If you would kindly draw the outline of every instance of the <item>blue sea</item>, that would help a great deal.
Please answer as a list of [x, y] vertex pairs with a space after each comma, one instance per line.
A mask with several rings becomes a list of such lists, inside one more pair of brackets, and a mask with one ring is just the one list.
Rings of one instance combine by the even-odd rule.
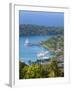
[[[25, 61], [23, 62], [28, 63], [29, 60], [34, 61], [36, 61], [39, 57], [38, 58], [39, 54], [41, 55], [43, 52], [48, 52], [45, 57], [48, 57], [49, 59], [50, 55], [50, 51], [42, 46], [43, 45], [39, 45], [40, 42], [48, 40], [51, 36], [47, 35], [48, 36], [19, 36], [19, 59]], [[29, 43], [34, 45], [28, 45], [25, 43]]]

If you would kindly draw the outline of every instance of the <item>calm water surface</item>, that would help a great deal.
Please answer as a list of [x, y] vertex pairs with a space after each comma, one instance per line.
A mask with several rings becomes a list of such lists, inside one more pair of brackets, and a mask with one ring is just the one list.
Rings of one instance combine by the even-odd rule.
[[19, 59], [25, 61], [23, 62], [28, 63], [29, 59], [30, 60], [34, 61], [38, 59], [38, 56], [37, 55], [42, 52], [48, 51], [49, 53], [45, 56], [48, 57], [50, 56], [50, 51], [47, 49], [46, 49], [40, 45], [33, 45], [31, 46], [25, 45], [26, 39], [28, 39], [29, 43], [33, 43], [31, 44], [42, 42], [40, 41], [44, 41], [50, 38], [52, 36], [27, 36], [29, 37], [25, 36], [20, 36], [19, 39]]

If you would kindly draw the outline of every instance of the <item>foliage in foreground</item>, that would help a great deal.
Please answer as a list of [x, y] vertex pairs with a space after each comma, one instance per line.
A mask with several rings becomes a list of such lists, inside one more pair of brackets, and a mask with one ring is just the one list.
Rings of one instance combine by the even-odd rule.
[[[20, 74], [19, 74], [19, 77], [20, 79], [24, 79], [25, 78], [25, 79], [30, 79], [30, 78], [49, 78], [49, 77], [63, 77], [64, 76], [64, 73], [63, 73], [63, 68], [58, 67], [58, 63], [57, 60], [53, 59], [52, 59], [50, 64], [31, 64], [31, 65], [26, 65], [24, 64], [24, 66], [23, 66], [23, 62], [20, 61]], [[23, 67], [22, 66], [23, 66]]]

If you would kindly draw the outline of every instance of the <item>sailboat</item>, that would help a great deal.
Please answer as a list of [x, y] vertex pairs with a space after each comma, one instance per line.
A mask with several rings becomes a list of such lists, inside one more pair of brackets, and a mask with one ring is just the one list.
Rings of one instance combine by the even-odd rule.
[[28, 46], [29, 42], [28, 37], [25, 41], [24, 46]]

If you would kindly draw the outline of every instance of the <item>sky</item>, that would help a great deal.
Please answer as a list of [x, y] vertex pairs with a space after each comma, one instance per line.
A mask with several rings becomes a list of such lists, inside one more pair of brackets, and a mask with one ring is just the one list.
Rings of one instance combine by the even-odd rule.
[[64, 13], [62, 12], [47, 12], [41, 11], [43, 12], [37, 11], [28, 11], [20, 10], [19, 13], [19, 24], [34, 24], [38, 25], [51, 26], [64, 26]]

